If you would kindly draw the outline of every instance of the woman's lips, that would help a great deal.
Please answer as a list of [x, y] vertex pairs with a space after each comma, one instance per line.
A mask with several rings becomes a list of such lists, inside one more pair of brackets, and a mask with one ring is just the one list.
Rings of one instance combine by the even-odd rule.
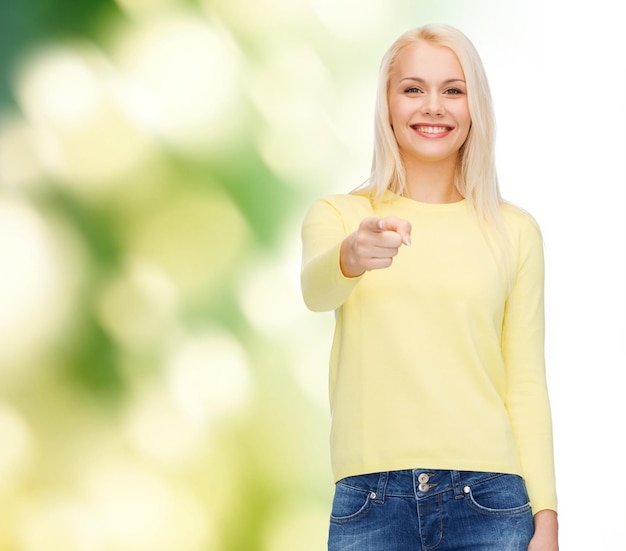
[[418, 125], [411, 125], [411, 128], [421, 135], [425, 136], [429, 138], [436, 138], [443, 137], [450, 133], [453, 129], [453, 127], [447, 126], [442, 126], [422, 125], [416, 124]]

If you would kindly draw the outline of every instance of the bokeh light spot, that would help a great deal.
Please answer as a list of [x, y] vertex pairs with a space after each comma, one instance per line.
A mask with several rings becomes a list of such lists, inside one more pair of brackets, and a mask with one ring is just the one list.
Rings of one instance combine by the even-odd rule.
[[318, 551], [326, 548], [327, 538], [328, 510], [324, 507], [314, 506], [306, 503], [286, 502], [283, 507], [276, 511], [266, 527], [265, 548], [269, 551], [295, 551], [294, 542], [297, 542], [297, 551]]
[[139, 259], [129, 259], [126, 269], [115, 275], [103, 291], [98, 304], [99, 317], [103, 325], [122, 346], [134, 349], [142, 349], [153, 348], [155, 342], [163, 342], [165, 337], [175, 326], [179, 300], [177, 289], [159, 268]]
[[125, 110], [123, 87], [111, 64], [101, 52], [88, 43], [62, 45], [36, 52], [25, 62], [16, 84], [18, 99], [23, 110], [35, 130], [38, 153], [42, 163], [49, 172], [78, 191], [107, 190], [123, 176], [140, 165], [151, 153], [153, 144], [148, 136]]
[[230, 269], [243, 251], [247, 235], [247, 227], [242, 215], [234, 203], [225, 195], [214, 193], [201, 194], [193, 193], [173, 197], [171, 201], [158, 206], [149, 212], [143, 213], [144, 218], [131, 222], [138, 227], [131, 229], [129, 248], [137, 258], [143, 258], [161, 268], [182, 293], [182, 298], [193, 298], [208, 290], [218, 291], [217, 286], [221, 279], [228, 275]]
[[9, 189], [30, 188], [35, 187], [42, 177], [42, 167], [37, 154], [34, 133], [28, 124], [21, 118], [8, 116], [0, 119], [0, 186], [5, 186]]
[[259, 332], [277, 336], [284, 333], [294, 327], [294, 323], [307, 314], [301, 299], [300, 289], [293, 284], [293, 280], [286, 266], [280, 263], [264, 265], [257, 261], [255, 269], [246, 271], [239, 295], [241, 304], [246, 316]]
[[295, 176], [308, 168], [316, 170], [333, 151], [333, 125], [321, 102], [323, 97], [330, 89], [330, 75], [318, 55], [313, 51], [303, 46], [293, 48], [277, 42], [267, 49], [263, 61], [255, 70], [254, 85], [249, 90], [250, 97], [265, 120], [267, 124], [256, 132], [259, 153], [268, 165], [278, 174], [286, 177], [284, 181], [296, 183], [304, 180]]
[[369, 33], [372, 29], [382, 25], [386, 18], [390, 4], [379, 0], [344, 0], [339, 4], [331, 0], [308, 0], [315, 13], [329, 30], [339, 39], [364, 43], [364, 33]]
[[98, 520], [86, 504], [68, 497], [52, 496], [40, 496], [39, 502], [27, 504], [20, 512], [18, 533], [19, 549], [23, 551], [104, 551], [110, 549], [107, 545]]
[[126, 423], [125, 431], [134, 447], [142, 454], [161, 463], [170, 464], [184, 464], [193, 459], [201, 444], [206, 447], [208, 436], [202, 426], [183, 411], [173, 399], [167, 389], [160, 386], [155, 387], [141, 388], [131, 406]]
[[142, 91], [142, 95], [150, 104], [150, 110], [144, 110], [144, 116], [151, 116], [150, 125], [171, 144], [188, 153], [195, 151], [206, 153], [208, 147], [217, 147], [237, 130], [238, 113], [237, 108], [238, 97], [237, 72], [238, 68], [236, 47], [226, 31], [213, 28], [199, 16], [181, 12], [169, 12], [160, 18], [154, 18], [129, 32], [120, 42], [118, 49], [119, 66], [133, 86]]
[[26, 201], [15, 199], [0, 199], [0, 257], [3, 261], [0, 278], [0, 364], [5, 368], [15, 366], [45, 352], [45, 346], [64, 330], [69, 320], [81, 275], [81, 268], [77, 261], [77, 257], [71, 249], [71, 241], [46, 220]]
[[7, 405], [0, 404], [0, 435], [2, 435], [2, 446], [0, 446], [0, 494], [18, 487], [23, 474], [27, 473], [34, 459], [35, 441], [31, 428], [17, 411]]
[[130, 464], [108, 464], [104, 462], [91, 471], [87, 486], [90, 501], [100, 523], [109, 548], [119, 551], [202, 551], [210, 547], [209, 540], [211, 533], [210, 522], [203, 507], [184, 487], [171, 484], [164, 478], [151, 473], [148, 468], [134, 467]]
[[183, 340], [172, 355], [168, 368], [168, 379], [172, 394], [181, 409], [191, 418], [201, 422], [210, 422], [225, 415], [238, 412], [244, 408], [251, 394], [252, 382], [246, 356], [242, 347], [236, 339], [224, 333], [208, 333], [204, 335], [189, 337]]

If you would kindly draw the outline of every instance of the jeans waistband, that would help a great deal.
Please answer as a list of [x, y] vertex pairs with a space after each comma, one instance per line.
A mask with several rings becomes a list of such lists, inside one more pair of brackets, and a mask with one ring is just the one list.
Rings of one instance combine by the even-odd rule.
[[389, 471], [347, 477], [340, 482], [361, 490], [369, 492], [376, 501], [384, 501], [386, 496], [414, 496], [418, 498], [424, 498], [446, 492], [453, 491], [455, 498], [462, 498], [464, 494], [464, 488], [502, 475], [504, 473], [469, 471], [443, 470], [418, 468], [409, 470]]

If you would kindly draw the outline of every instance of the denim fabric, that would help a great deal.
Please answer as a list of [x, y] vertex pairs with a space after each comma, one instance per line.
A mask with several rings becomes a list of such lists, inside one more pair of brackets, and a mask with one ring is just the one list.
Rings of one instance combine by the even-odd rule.
[[363, 475], [345, 478], [337, 483], [332, 507], [328, 547], [329, 551], [526, 551], [534, 530], [531, 508], [523, 479], [516, 475], [495, 473], [416, 469]]

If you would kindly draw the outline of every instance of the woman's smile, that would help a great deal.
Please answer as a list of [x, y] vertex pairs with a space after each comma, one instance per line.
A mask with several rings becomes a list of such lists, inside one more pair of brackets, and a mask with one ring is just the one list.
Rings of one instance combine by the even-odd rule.
[[434, 139], [446, 137], [454, 128], [450, 126], [431, 125], [425, 124], [415, 124], [410, 127], [418, 134], [428, 139]]

